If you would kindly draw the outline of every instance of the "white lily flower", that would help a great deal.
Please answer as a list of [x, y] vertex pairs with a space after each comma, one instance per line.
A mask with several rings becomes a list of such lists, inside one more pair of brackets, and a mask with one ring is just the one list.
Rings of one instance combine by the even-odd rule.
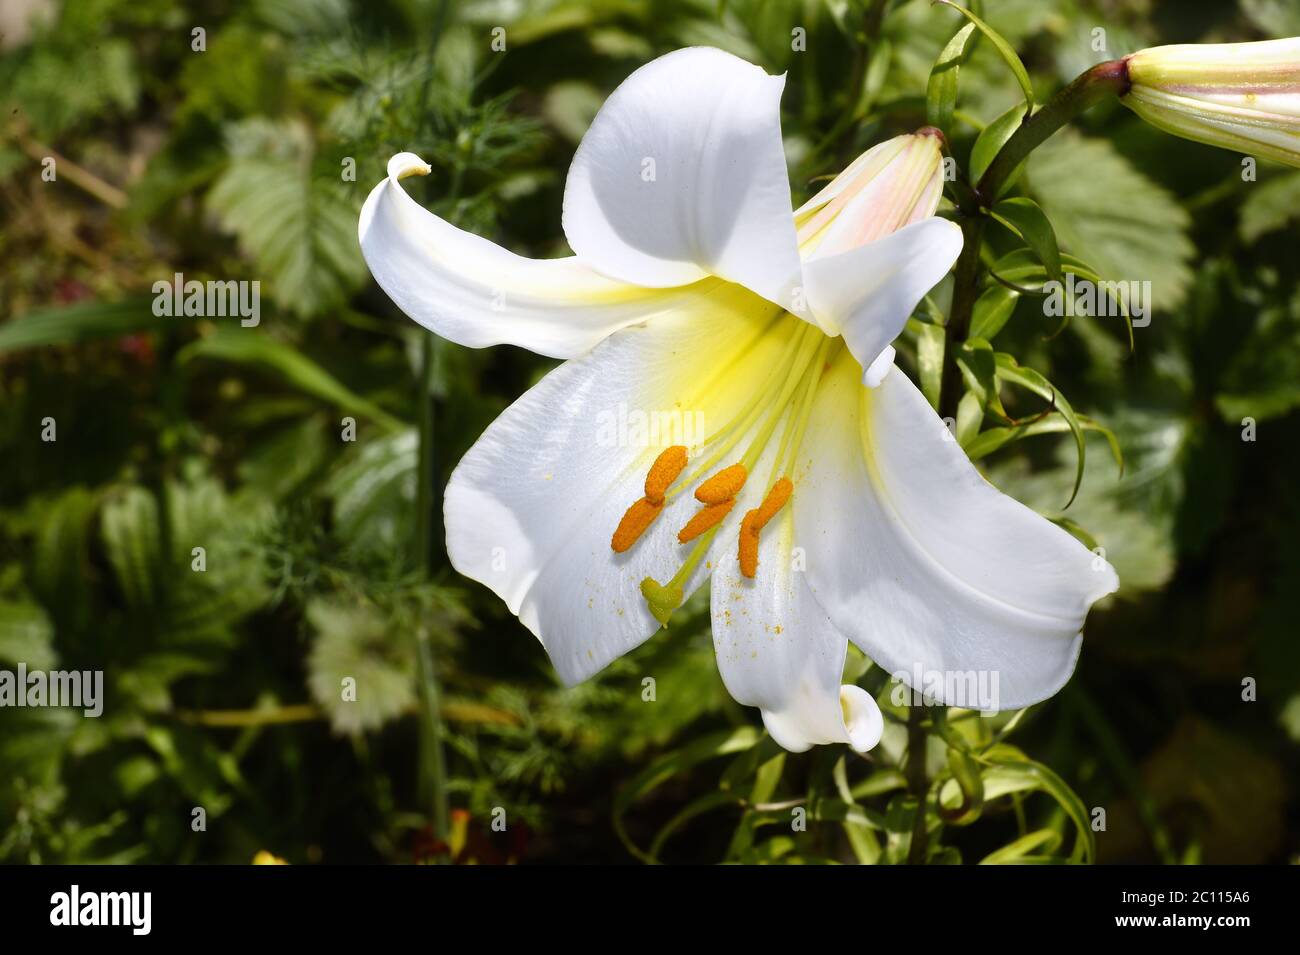
[[[758, 707], [771, 736], [790, 751], [838, 741], [865, 752], [881, 738], [882, 714], [865, 690], [841, 684], [849, 639], [889, 672], [996, 671], [1004, 707], [1020, 707], [1055, 693], [1073, 670], [1089, 605], [1118, 586], [1114, 571], [1063, 530], [996, 490], [979, 475], [914, 384], [893, 366], [891, 344], [922, 297], [950, 269], [962, 245], [958, 227], [933, 215], [942, 187], [938, 141], [925, 133], [893, 139], [868, 151], [797, 212], [792, 209], [778, 113], [784, 79], [713, 48], [691, 48], [666, 55], [637, 70], [607, 100], [576, 153], [565, 187], [563, 225], [576, 257], [530, 261], [447, 224], [410, 199], [399, 180], [429, 168], [409, 152], [395, 156], [362, 210], [359, 231], [363, 254], [379, 284], [411, 318], [450, 340], [475, 347], [507, 342], [567, 360], [504, 412], [467, 454], [450, 479], [444, 503], [448, 553], [457, 571], [490, 587], [541, 641], [564, 682], [579, 683], [653, 635], [687, 596], [711, 579], [713, 635], [722, 679], [736, 701]], [[639, 414], [650, 427], [610, 439], [610, 418]], [[704, 433], [683, 435], [677, 425], [701, 418]]]

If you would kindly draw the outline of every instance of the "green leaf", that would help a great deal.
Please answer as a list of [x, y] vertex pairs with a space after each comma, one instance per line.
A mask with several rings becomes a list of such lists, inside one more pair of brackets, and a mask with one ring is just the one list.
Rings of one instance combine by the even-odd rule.
[[95, 339], [118, 337], [144, 331], [157, 330], [174, 319], [155, 317], [149, 298], [136, 298], [115, 302], [89, 302], [32, 312], [0, 325], [0, 353], [44, 346], [72, 344]]
[[1074, 436], [1077, 454], [1077, 462], [1075, 482], [1066, 509], [1073, 502], [1081, 486], [1085, 467], [1086, 447], [1083, 428], [1076, 414], [1064, 395], [1043, 376], [1032, 369], [1020, 365], [1012, 356], [1005, 353], [997, 353], [996, 360], [999, 378], [1021, 386], [1048, 400], [1067, 422]]
[[[1061, 415], [1051, 415], [1011, 426], [989, 428], [963, 448], [972, 461], [978, 460], [1010, 443], [1035, 435], [1067, 432], [1072, 430], [1068, 421]], [[1078, 415], [1077, 419], [1083, 430], [1102, 434], [1106, 438], [1112, 454], [1123, 472], [1123, 458], [1118, 439], [1112, 430], [1083, 415]]]
[[1278, 229], [1300, 217], [1300, 170], [1280, 174], [1269, 172], [1276, 177], [1264, 182], [1250, 185], [1249, 191], [1240, 208], [1240, 218], [1238, 230], [1244, 242], [1252, 245], [1263, 235]]
[[999, 398], [997, 382], [997, 367], [993, 349], [987, 341], [977, 338], [970, 338], [959, 346], [956, 360], [969, 390], [977, 396], [981, 413], [989, 410], [1003, 418], [1007, 418]]
[[1012, 72], [1024, 95], [1025, 101], [1025, 116], [1034, 109], [1035, 102], [1032, 84], [1027, 70], [1012, 46], [1003, 36], [969, 10], [949, 0], [937, 1], [956, 10], [969, 20], [989, 39]]
[[[878, 839], [872, 829], [876, 828], [872, 822], [855, 816], [843, 819], [842, 826], [851, 848], [859, 864], [874, 865], [880, 860], [882, 850]], [[846, 757], [841, 755], [834, 765], [832, 777], [838, 796], [845, 804], [856, 805], [856, 801], [848, 782]]]
[[[414, 646], [409, 634], [399, 632], [379, 609], [372, 604], [316, 597], [307, 604], [306, 619], [316, 635], [308, 659], [308, 685], [315, 700], [328, 714], [335, 732], [353, 734], [377, 728], [416, 706]], [[354, 699], [344, 694], [348, 686], [354, 690]]]
[[53, 644], [53, 625], [45, 612], [38, 604], [3, 601], [0, 605], [0, 659], [13, 664], [22, 663], [33, 669], [49, 669], [57, 664], [57, 656]]
[[[1114, 480], [1114, 468], [1099, 455], [1090, 456], [1084, 485], [1070, 509], [1071, 518], [1086, 528], [1097, 544], [1105, 547], [1104, 557], [1115, 569], [1121, 581], [1120, 597], [1128, 597], [1165, 586], [1177, 564], [1169, 525], [1149, 497], [1136, 495], [1126, 488], [1149, 487], [1157, 481], [1152, 472], [1150, 455], [1134, 442], [1131, 429], [1120, 429], [1130, 478], [1121, 484]], [[1074, 462], [1029, 473], [1021, 457], [1008, 457], [1000, 460], [987, 458], [986, 476], [1001, 490], [1060, 523], [1059, 508], [1063, 494], [1061, 489], [1074, 479]], [[1150, 421], [1148, 431], [1141, 432], [1150, 442], [1162, 444], [1169, 440], [1169, 431], [1159, 429]], [[1060, 456], [1073, 457], [1064, 447]]]
[[851, 790], [852, 800], [868, 798], [892, 791], [906, 788], [907, 784], [906, 778], [900, 770], [893, 768], [884, 768], [873, 772], [863, 780], [853, 786]]
[[985, 795], [987, 800], [1013, 793], [1042, 792], [1050, 796], [1059, 804], [1075, 827], [1076, 835], [1069, 859], [1073, 862], [1090, 862], [1095, 854], [1095, 846], [1087, 809], [1077, 795], [1054, 771], [1042, 764], [1029, 759], [1015, 747], [1004, 744], [996, 744], [978, 757], [988, 768], [984, 772]]
[[[978, 182], [1003, 146], [1021, 125], [1025, 114], [1023, 106], [1018, 104], [989, 123], [980, 134], [971, 150], [969, 175], [972, 182]], [[999, 194], [1005, 193], [1024, 173], [1023, 162], [1006, 180]]]
[[981, 293], [973, 308], [970, 332], [970, 336], [991, 341], [1006, 324], [1015, 310], [1020, 298], [1020, 293], [999, 284], [990, 287]]
[[1100, 546], [1096, 538], [1088, 531], [1075, 521], [1066, 517], [1057, 517], [1051, 521], [1061, 527], [1073, 536], [1091, 551], [1096, 552]]
[[[1012, 286], [1008, 291], [1037, 292], [1049, 297], [1042, 305], [1043, 314], [1047, 317], [1050, 302], [1055, 301], [1061, 309], [1061, 323], [1045, 337], [1053, 338], [1064, 330], [1076, 313], [1076, 303], [1070, 295], [1070, 276], [1091, 283], [1095, 303], [1093, 308], [1099, 315], [1117, 312], [1125, 321], [1130, 351], [1134, 348], [1133, 324], [1127, 303], [1128, 287], [1122, 283], [1108, 281], [1089, 265], [1076, 257], [1068, 254], [1061, 254], [1060, 258], [1066, 282], [1047, 290], [1047, 285], [1053, 281], [1036, 254], [1031, 249], [1017, 249], [1000, 258], [991, 268], [991, 277], [1000, 284], [1006, 283]], [[1103, 312], [1103, 299], [1106, 304]]]
[[927, 112], [927, 123], [950, 135], [950, 128], [958, 91], [958, 78], [960, 68], [967, 58], [969, 41], [975, 32], [976, 24], [970, 23], [961, 28], [945, 46], [931, 72], [927, 88], [926, 104]]
[[[167, 569], [173, 583], [166, 609], [165, 634], [168, 644], [213, 644], [224, 647], [231, 639], [233, 625], [262, 606], [268, 595], [260, 561], [251, 558], [248, 543], [268, 516], [261, 496], [247, 496], [241, 500], [232, 500], [216, 478], [202, 476], [183, 481], [170, 479], [165, 482], [163, 492], [169, 542]], [[195, 547], [204, 548], [203, 571], [195, 570]]]
[[975, 391], [967, 391], [958, 402], [955, 424], [955, 437], [959, 444], [963, 447], [977, 435], [982, 424], [984, 413], [980, 395]]
[[1189, 263], [1196, 249], [1188, 236], [1190, 216], [1174, 196], [1138, 171], [1105, 140], [1084, 137], [1066, 129], [1033, 152], [1026, 166], [1030, 189], [1055, 228], [1061, 248], [1088, 262], [1098, 273], [1111, 279], [1147, 281], [1163, 309], [1172, 309], [1182, 300], [1193, 275]]
[[693, 800], [671, 817], [657, 833], [646, 854], [651, 858], [658, 859], [667, 840], [696, 817], [719, 808], [736, 807], [741, 801], [737, 794], [724, 791], [711, 791]]
[[848, 821], [865, 828], [883, 831], [887, 828], [887, 819], [877, 811], [852, 803], [847, 803], [837, 798], [816, 798], [809, 803], [808, 818], [815, 821], [841, 823]]
[[1242, 13], [1267, 36], [1287, 37], [1300, 35], [1300, 9], [1290, 0], [1239, 0]]
[[[745, 772], [745, 779], [752, 775], [753, 781], [749, 789], [747, 802], [752, 807], [770, 801], [778, 786], [785, 766], [786, 753], [769, 736], [757, 746], [745, 751], [739, 759], [735, 760], [724, 775], [725, 784], [733, 787], [739, 784], [737, 773]], [[756, 811], [747, 811], [743, 815], [727, 850], [727, 858], [742, 858], [750, 851], [759, 827], [771, 821], [771, 815]]]
[[82, 121], [108, 122], [135, 106], [141, 91], [141, 72], [132, 41], [121, 35], [111, 35], [91, 19], [109, 15], [100, 6], [86, 5], [93, 13], [80, 23], [71, 22], [69, 13], [59, 13], [57, 25], [46, 31], [42, 42], [33, 45], [22, 69], [6, 77], [6, 99], [18, 103], [40, 137], [53, 139]]
[[325, 486], [325, 492], [333, 500], [335, 523], [339, 538], [362, 553], [390, 553], [410, 549], [412, 529], [410, 518], [416, 497], [418, 437], [415, 429], [407, 429], [360, 445], [344, 464], [331, 475]]
[[738, 729], [707, 735], [671, 753], [646, 767], [624, 786], [615, 798], [613, 806], [613, 824], [617, 836], [632, 855], [644, 862], [657, 865], [658, 858], [638, 847], [626, 831], [624, 817], [632, 805], [644, 798], [665, 782], [684, 770], [715, 758], [743, 752], [758, 744], [763, 737], [761, 733], [752, 727], [742, 727]]
[[606, 98], [601, 91], [587, 81], [567, 80], [553, 84], [547, 92], [542, 104], [543, 115], [565, 138], [575, 145], [580, 142]]
[[270, 369], [298, 389], [336, 406], [346, 413], [353, 413], [370, 419], [390, 430], [398, 430], [405, 426], [398, 419], [346, 387], [298, 349], [275, 340], [265, 334], [247, 329], [224, 327], [211, 335], [193, 342], [182, 349], [176, 358], [182, 363], [198, 358], [211, 358], [243, 364], [257, 365]]
[[984, 857], [979, 864], [984, 865], [1023, 863], [1033, 860], [1030, 854], [1039, 849], [1050, 854], [1062, 843], [1062, 835], [1054, 829], [1038, 829], [1023, 836]]
[[1260, 311], [1248, 336], [1241, 344], [1225, 369], [1215, 397], [1215, 405], [1225, 421], [1239, 429], [1247, 417], [1260, 421], [1286, 415], [1300, 405], [1300, 297], [1286, 307], [1266, 308]]
[[934, 409], [938, 410], [945, 348], [945, 327], [937, 325], [920, 324], [917, 329], [917, 356], [918, 374], [922, 392]]
[[99, 505], [99, 495], [81, 487], [73, 487], [63, 493], [46, 510], [42, 509], [35, 543], [32, 572], [33, 589], [45, 608], [59, 624], [78, 631], [87, 622], [89, 609], [93, 602], [90, 593], [90, 552], [93, 521]]
[[993, 217], [1019, 235], [1044, 265], [1050, 279], [1057, 281], [1062, 280], [1061, 257], [1054, 229], [1042, 210], [1033, 200], [1026, 197], [1013, 197], [998, 203], [992, 211]]
[[[938, 800], [940, 817], [948, 824], [960, 826], [969, 825], [977, 820], [982, 813], [984, 802], [984, 785], [980, 766], [968, 749], [950, 745], [947, 752], [949, 773], [961, 796], [960, 804], [948, 807]], [[944, 786], [940, 784], [936, 796], [942, 796]]]
[[162, 560], [161, 528], [157, 501], [152, 493], [138, 485], [128, 485], [114, 492], [105, 500], [101, 513], [101, 532], [106, 552], [127, 605], [137, 610], [153, 610], [159, 605], [161, 596], [160, 583]]
[[207, 195], [207, 203], [224, 229], [237, 235], [270, 285], [268, 291], [287, 309], [301, 315], [314, 315], [341, 301], [364, 281], [367, 274], [356, 239], [356, 208], [341, 196], [335, 183], [316, 180], [311, 171], [312, 146], [309, 132], [299, 124], [275, 124], [260, 118], [246, 121], [232, 133], [234, 160]]

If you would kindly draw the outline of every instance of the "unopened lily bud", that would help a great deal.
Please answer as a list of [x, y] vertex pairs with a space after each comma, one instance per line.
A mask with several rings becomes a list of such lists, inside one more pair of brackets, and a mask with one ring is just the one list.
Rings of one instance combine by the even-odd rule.
[[1148, 123], [1175, 135], [1300, 167], [1300, 37], [1249, 43], [1162, 46], [1141, 51], [1126, 58], [1130, 87], [1121, 100]]
[[865, 245], [934, 214], [943, 190], [941, 132], [928, 126], [916, 133], [901, 135], [877, 145], [863, 153], [795, 213], [800, 246], [806, 259], [821, 258]]

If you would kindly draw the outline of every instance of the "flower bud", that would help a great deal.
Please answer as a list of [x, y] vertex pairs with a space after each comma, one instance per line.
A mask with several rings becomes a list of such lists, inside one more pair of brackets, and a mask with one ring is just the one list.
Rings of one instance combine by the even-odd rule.
[[1126, 58], [1131, 87], [1121, 100], [1148, 123], [1178, 136], [1300, 167], [1300, 37], [1251, 43], [1162, 46], [1141, 51]]
[[869, 243], [934, 214], [943, 190], [941, 135], [935, 128], [927, 127], [916, 133], [901, 135], [868, 149], [795, 213], [800, 248], [806, 260], [837, 254]]

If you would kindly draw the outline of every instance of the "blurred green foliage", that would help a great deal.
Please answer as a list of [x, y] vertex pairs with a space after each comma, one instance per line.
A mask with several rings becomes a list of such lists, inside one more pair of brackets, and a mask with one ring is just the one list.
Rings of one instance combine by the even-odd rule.
[[[963, 20], [922, 0], [465, 0], [73, 0], [8, 4], [0, 50], [4, 135], [0, 142], [0, 663], [104, 670], [108, 697], [100, 720], [57, 709], [0, 709], [0, 861], [248, 862], [262, 848], [292, 861], [582, 861], [671, 860], [902, 861], [916, 807], [899, 769], [906, 709], [891, 703], [885, 676], [858, 657], [852, 664], [888, 712], [885, 741], [865, 759], [831, 746], [800, 756], [779, 751], [720, 685], [700, 597], [662, 634], [582, 687], [559, 689], [539, 646], [491, 595], [440, 563], [430, 581], [415, 556], [419, 330], [369, 281], [354, 238], [358, 208], [392, 153], [411, 149], [435, 166], [420, 198], [441, 215], [527, 255], [561, 254], [561, 191], [571, 152], [606, 94], [638, 64], [680, 45], [715, 44], [788, 76], [784, 121], [795, 192], [805, 196], [872, 142], [923, 125], [929, 71]], [[1100, 452], [1088, 456], [1080, 494], [1066, 511], [1077, 458], [1063, 424], [1011, 444], [987, 438], [981, 465], [997, 485], [1104, 546], [1124, 588], [1090, 617], [1079, 673], [1057, 698], [1016, 716], [937, 715], [928, 764], [942, 810], [933, 861], [1005, 861], [1050, 853], [1063, 859], [1280, 862], [1300, 853], [1300, 648], [1292, 606], [1300, 581], [1300, 509], [1294, 489], [1300, 428], [1300, 173], [1262, 165], [1256, 182], [1242, 181], [1239, 157], [1166, 137], [1115, 106], [1100, 108], [1034, 155], [1017, 188], [1049, 214], [1062, 248], [1108, 277], [1151, 281], [1155, 312], [1130, 352], [1122, 321], [1075, 318], [1055, 337], [1032, 296], [995, 291], [976, 314], [988, 339], [1059, 386], [1079, 413], [1115, 430], [1126, 471]], [[1287, 0], [987, 0], [983, 15], [1019, 52], [1040, 102], [1090, 64], [1155, 44], [1300, 35], [1300, 16]], [[439, 342], [433, 379], [438, 486], [470, 443], [550, 363], [507, 347], [479, 353]], [[450, 847], [435, 840], [418, 784], [419, 628], [429, 630], [443, 690], [453, 821]], [[950, 147], [964, 165], [981, 130], [1023, 97], [991, 42], [975, 42], [962, 66]], [[179, 271], [188, 279], [260, 280], [261, 324], [153, 316], [149, 290]], [[916, 320], [899, 359], [925, 381], [933, 334]], [[993, 385], [1009, 416], [1028, 418], [1044, 409], [1041, 397]], [[1017, 232], [997, 225], [988, 237], [991, 256], [1021, 255]], [[965, 418], [968, 442], [995, 425], [985, 396]], [[357, 680], [357, 703], [340, 701], [344, 677]], [[1093, 807], [1107, 809], [1106, 831], [1090, 832]], [[494, 807], [506, 809], [508, 832], [491, 830]], [[1258, 681], [1258, 702], [1242, 702], [1245, 678]], [[41, 441], [43, 418], [57, 422], [57, 442]], [[193, 808], [207, 811], [207, 831], [191, 830]], [[642, 700], [644, 675], [656, 678], [656, 701]], [[493, 28], [505, 27], [506, 52], [492, 51]]]

